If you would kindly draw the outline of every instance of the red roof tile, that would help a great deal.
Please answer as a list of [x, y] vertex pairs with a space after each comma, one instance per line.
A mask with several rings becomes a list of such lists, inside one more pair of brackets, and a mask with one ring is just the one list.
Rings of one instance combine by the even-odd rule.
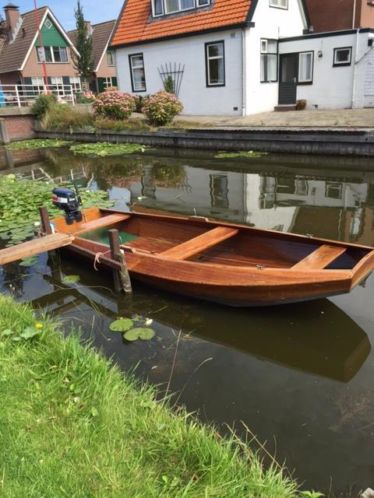
[[246, 22], [253, 0], [215, 0], [212, 6], [161, 18], [152, 19], [151, 8], [151, 0], [126, 0], [111, 45], [116, 46], [139, 43], [147, 41], [166, 38], [212, 30], [243, 24]]

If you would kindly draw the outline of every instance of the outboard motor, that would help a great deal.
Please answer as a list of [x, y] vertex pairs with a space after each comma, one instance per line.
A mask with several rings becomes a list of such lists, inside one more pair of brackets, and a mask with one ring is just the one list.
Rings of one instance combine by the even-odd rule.
[[72, 190], [68, 188], [58, 187], [53, 189], [52, 193], [53, 193], [52, 201], [55, 206], [65, 212], [65, 219], [67, 224], [70, 225], [75, 221], [78, 222], [82, 221], [82, 214], [80, 210], [81, 199], [77, 193]]

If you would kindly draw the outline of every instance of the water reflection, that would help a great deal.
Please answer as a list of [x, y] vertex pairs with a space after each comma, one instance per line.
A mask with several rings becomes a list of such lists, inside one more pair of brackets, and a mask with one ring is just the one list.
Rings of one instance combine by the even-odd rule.
[[[92, 313], [101, 314], [113, 320], [118, 316], [129, 315], [141, 315], [154, 318], [157, 327], [178, 330], [210, 342], [292, 368], [344, 382], [350, 381], [357, 373], [369, 355], [371, 347], [367, 335], [356, 323], [334, 304], [327, 300], [321, 300], [310, 303], [302, 308], [289, 306], [269, 309], [266, 314], [261, 310], [227, 310], [217, 306], [205, 306], [181, 299], [171, 299], [169, 295], [155, 294], [137, 285], [136, 294], [131, 300], [122, 295], [115, 294], [108, 288], [101, 286], [102, 275], [80, 271], [81, 278], [79, 287], [64, 283], [64, 270], [60, 263], [53, 264], [53, 274], [44, 276], [45, 280], [54, 290], [32, 301], [32, 305], [59, 316], [78, 308], [83, 304], [91, 309]], [[90, 289], [95, 289], [94, 294], [90, 293]]]
[[[374, 341], [373, 275], [350, 294], [327, 300], [266, 310], [234, 310], [174, 297], [136, 285], [133, 299], [115, 296], [111, 291], [112, 281], [104, 275], [64, 259], [62, 268], [56, 263], [46, 266], [45, 254], [36, 268], [5, 267], [0, 272], [0, 285], [21, 297], [53, 312], [68, 323], [72, 321], [80, 326], [87, 337], [92, 336], [98, 346], [125, 370], [138, 365], [137, 376], [164, 385], [168, 381], [180, 329], [182, 332], [171, 387], [190, 411], [197, 410], [202, 419], [232, 426], [242, 420], [264, 441], [277, 437], [277, 448], [270, 446], [269, 450], [276, 453], [308, 488], [328, 490], [332, 487], [336, 496], [356, 497], [359, 489], [373, 488], [374, 462], [374, 388], [373, 383], [374, 357], [369, 344]], [[122, 209], [128, 204], [214, 217], [264, 227], [374, 245], [374, 170], [371, 160], [272, 155], [256, 160], [216, 161], [211, 153], [163, 150], [140, 156], [95, 159], [78, 157], [61, 150], [43, 151], [42, 160], [38, 157], [30, 168], [22, 166], [15, 171], [31, 176], [48, 175], [61, 181], [73, 177], [82, 187], [105, 188]], [[151, 343], [125, 344], [120, 335], [107, 333], [109, 322], [119, 315], [137, 314], [153, 318], [157, 336]], [[61, 283], [62, 274], [78, 274], [82, 282], [72, 289]]]

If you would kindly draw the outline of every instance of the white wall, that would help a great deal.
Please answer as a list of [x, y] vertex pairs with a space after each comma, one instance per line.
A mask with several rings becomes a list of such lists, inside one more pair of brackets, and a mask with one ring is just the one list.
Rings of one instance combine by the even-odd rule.
[[261, 83], [260, 78], [260, 42], [261, 38], [274, 39], [278, 39], [282, 37], [301, 36], [306, 25], [303, 15], [300, 0], [289, 0], [289, 6], [288, 10], [270, 7], [269, 0], [259, 0], [253, 19], [255, 27], [247, 30], [246, 37], [246, 114], [253, 114], [266, 111], [272, 111], [278, 103], [278, 83]]
[[[355, 33], [341, 35], [337, 33], [331, 36], [309, 37], [299, 40], [280, 42], [279, 47], [280, 54], [297, 52], [314, 51], [314, 72], [312, 84], [298, 85], [297, 92], [297, 99], [306, 99], [308, 108], [328, 109], [341, 108], [364, 107], [364, 94], [365, 78], [367, 74], [368, 63], [371, 58], [372, 50], [368, 45], [368, 32], [358, 34], [358, 39]], [[334, 48], [352, 47], [352, 62], [350, 66], [333, 67]], [[319, 51], [323, 56], [318, 56]]]
[[[184, 105], [184, 114], [197, 115], [241, 115], [242, 109], [242, 35], [241, 30], [230, 30], [183, 38], [117, 49], [117, 66], [119, 86], [122, 91], [132, 92], [128, 54], [143, 53], [144, 59], [147, 91], [138, 95], [152, 94], [164, 88], [159, 73], [159, 68], [167, 63], [175, 63], [185, 65], [184, 73], [179, 97]], [[225, 55], [226, 85], [222, 87], [206, 87], [205, 42], [225, 41]]]

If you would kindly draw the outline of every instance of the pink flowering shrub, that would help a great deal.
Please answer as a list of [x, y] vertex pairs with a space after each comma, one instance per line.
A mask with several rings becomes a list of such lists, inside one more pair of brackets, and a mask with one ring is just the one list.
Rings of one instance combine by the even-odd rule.
[[182, 104], [174, 94], [163, 91], [160, 91], [146, 99], [142, 110], [147, 117], [150, 123], [157, 126], [163, 126], [171, 123], [176, 115], [182, 112], [183, 108]]
[[131, 114], [135, 109], [135, 100], [133, 96], [127, 93], [123, 93], [118, 91], [109, 90], [98, 95], [93, 105], [96, 116], [97, 115], [117, 120], [123, 120], [129, 118]]

